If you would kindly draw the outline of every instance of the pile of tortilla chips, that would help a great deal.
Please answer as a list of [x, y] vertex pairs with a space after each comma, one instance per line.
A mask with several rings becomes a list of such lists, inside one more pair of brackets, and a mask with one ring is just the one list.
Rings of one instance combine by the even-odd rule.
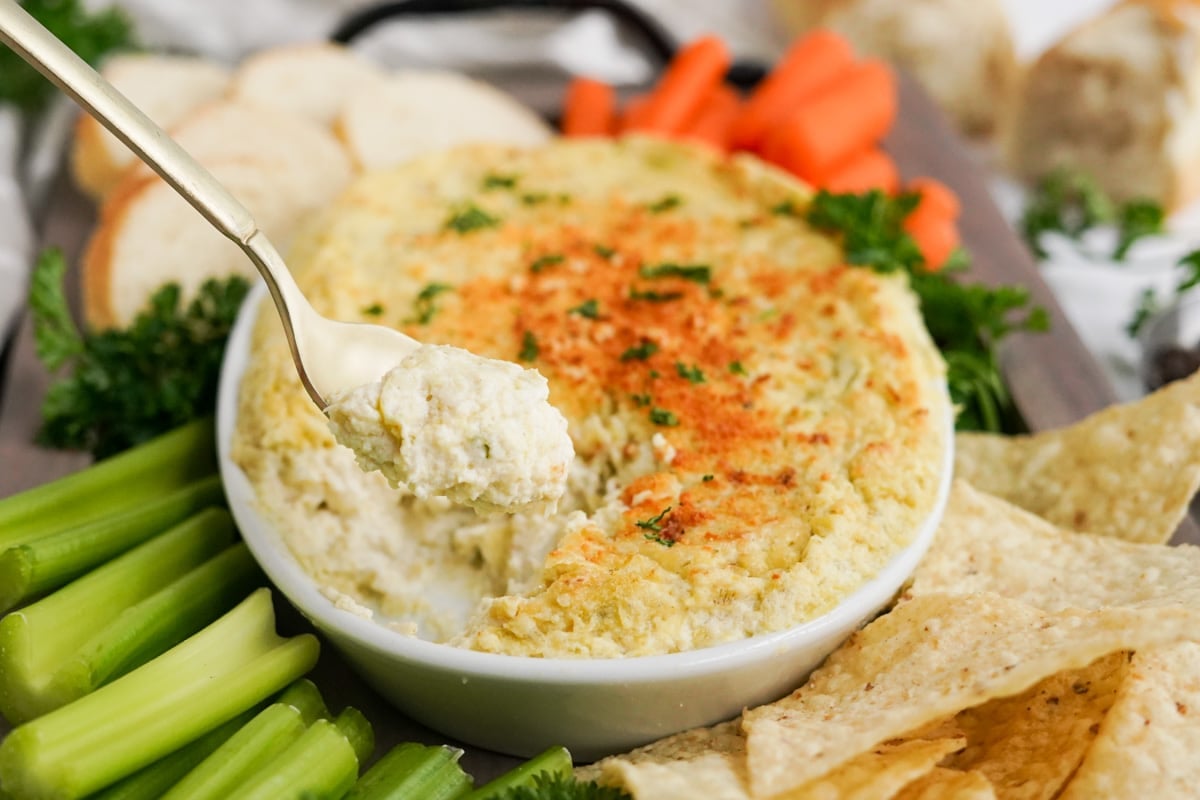
[[712, 728], [689, 731], [579, 770], [582, 776], [623, 788], [636, 798], [923, 800], [989, 798], [1082, 800], [1086, 798], [1196, 798], [1200, 787], [1200, 547], [1166, 545], [1200, 484], [1200, 381], [1200, 374], [1135, 403], [1111, 408], [1067, 429], [1020, 437], [959, 435], [954, 489], [935, 542], [895, 606], [854, 635], [791, 695]]

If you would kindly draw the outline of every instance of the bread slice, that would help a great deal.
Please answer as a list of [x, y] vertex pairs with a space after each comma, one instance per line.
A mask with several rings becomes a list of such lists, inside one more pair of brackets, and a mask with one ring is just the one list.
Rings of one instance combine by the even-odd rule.
[[[100, 221], [85, 252], [82, 269], [85, 316], [92, 328], [119, 327], [129, 324], [154, 291], [167, 282], [179, 282], [187, 299], [207, 278], [254, 274], [253, 266], [240, 250], [226, 239], [159, 177], [130, 175], [101, 211]], [[307, 168], [299, 164], [305, 150], [296, 147], [293, 159], [234, 157], [205, 164], [216, 177], [249, 210], [276, 246], [284, 250], [306, 217], [324, 208], [351, 177], [346, 157], [338, 152], [340, 166], [322, 165], [313, 158]], [[295, 141], [280, 143], [282, 151], [294, 145]]]
[[273, 48], [249, 57], [236, 71], [230, 89], [230, 98], [236, 101], [301, 115], [324, 125], [332, 124], [348, 98], [358, 91], [384, 81], [385, 74], [380, 68], [344, 47], [326, 43], [307, 43]]
[[803, 33], [817, 27], [828, 27], [849, 38], [860, 55], [884, 58], [908, 70], [965, 134], [982, 138], [998, 131], [1015, 93], [1019, 72], [1012, 34], [1002, 0], [775, 0], [775, 6], [793, 33]]
[[554, 132], [534, 112], [500, 90], [456, 73], [433, 71], [407, 71], [396, 73], [383, 84], [356, 93], [344, 107], [335, 124], [335, 131], [343, 140], [356, 163], [364, 169], [373, 170], [396, 165], [423, 153], [469, 142], [489, 142], [533, 147], [550, 139]]
[[1074, 31], [1041, 56], [1028, 73], [1016, 107], [1007, 149], [1011, 169], [1026, 179], [1036, 179], [1059, 167], [1088, 172], [1115, 200], [1148, 197], [1174, 209], [1194, 199], [1200, 190], [1200, 6], [1186, 0], [1123, 2]]
[[[224, 66], [207, 59], [196, 57], [139, 53], [117, 55], [107, 60], [101, 68], [102, 75], [161, 127], [168, 128], [184, 117], [194, 108], [223, 95], [229, 83], [230, 71]], [[85, 114], [79, 117], [71, 153], [71, 164], [76, 183], [93, 197], [100, 200], [118, 183], [122, 174], [135, 160], [134, 154], [91, 117]]]

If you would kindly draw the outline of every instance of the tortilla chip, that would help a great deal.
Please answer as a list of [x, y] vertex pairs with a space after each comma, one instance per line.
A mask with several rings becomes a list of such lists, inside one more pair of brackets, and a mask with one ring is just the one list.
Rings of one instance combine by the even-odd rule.
[[1167, 647], [1140, 651], [1134, 656], [1129, 673], [1084, 760], [1061, 796], [1063, 800], [1088, 800], [1113, 797], [1150, 798], [1154, 800], [1184, 800], [1196, 797], [1200, 781], [1200, 674], [1200, 645], [1189, 642]]
[[1186, 544], [1175, 547], [1131, 543], [1066, 531], [1006, 502], [976, 490], [961, 481], [956, 481], [934, 541], [915, 573], [904, 597], [943, 592], [992, 592], [1047, 610], [1181, 604], [1200, 610], [1200, 548]]
[[896, 796], [894, 800], [996, 800], [997, 794], [986, 777], [978, 772], [965, 772], [944, 768], [936, 768], [925, 776], [906, 787]]
[[1115, 698], [1129, 669], [1130, 654], [1117, 651], [1080, 670], [1068, 670], [1049, 677], [1021, 694], [997, 699], [959, 713], [955, 721], [967, 736], [967, 748], [943, 762], [944, 766], [983, 773], [995, 788], [996, 796], [1002, 800], [1050, 800], [1055, 797], [1079, 765]]
[[1074, 610], [1047, 613], [998, 595], [929, 595], [912, 598], [862, 629], [828, 659], [799, 690], [781, 701], [746, 712], [742, 723], [747, 735], [747, 762], [753, 794], [771, 796], [810, 782], [883, 741], [995, 698], [1013, 695], [1060, 671], [1081, 668], [1114, 651], [1139, 649], [1184, 640], [1198, 630], [1200, 611], [1181, 608]]
[[1200, 373], [1186, 380], [1175, 382], [1137, 402], [1105, 409], [1072, 426], [1027, 436], [1006, 437], [988, 434], [961, 434], [956, 437], [955, 474], [982, 490], [1005, 499], [1062, 527], [1137, 542], [1166, 543], [1184, 516], [1200, 482]]
[[[689, 800], [700, 797], [723, 800], [751, 800], [746, 769], [745, 738], [740, 729], [740, 719], [714, 727], [688, 731], [656, 742], [625, 755], [611, 757], [575, 771], [578, 778], [620, 788], [639, 800]], [[934, 767], [941, 759], [965, 746], [967, 741], [960, 735], [930, 739], [911, 737], [906, 741], [885, 743], [853, 759], [812, 783], [789, 792], [777, 800], [889, 800], [902, 788]]]

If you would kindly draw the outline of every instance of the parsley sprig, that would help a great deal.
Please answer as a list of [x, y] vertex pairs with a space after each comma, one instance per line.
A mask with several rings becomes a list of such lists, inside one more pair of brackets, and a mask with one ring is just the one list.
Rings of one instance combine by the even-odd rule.
[[1136, 199], [1120, 204], [1114, 203], [1091, 176], [1081, 172], [1060, 169], [1050, 173], [1040, 181], [1023, 213], [1019, 227], [1030, 249], [1040, 260], [1048, 255], [1042, 243], [1042, 235], [1055, 231], [1077, 241], [1088, 231], [1102, 225], [1113, 224], [1117, 229], [1118, 241], [1111, 255], [1114, 260], [1124, 260], [1134, 243], [1143, 237], [1164, 232], [1165, 215], [1161, 205], [1147, 199]]
[[40, 254], [32, 278], [30, 296], [36, 355], [50, 371], [66, 370], [50, 386], [43, 403], [38, 442], [56, 448], [89, 450], [98, 458], [111, 455], [213, 411], [225, 342], [249, 285], [242, 277], [205, 281], [194, 299], [184, 306], [179, 286], [172, 283], [158, 290], [128, 328], [85, 333], [78, 328], [70, 315], [63, 285], [66, 263], [60, 251], [51, 249]]
[[821, 190], [813, 200], [806, 218], [816, 228], [841, 233], [847, 261], [886, 273], [905, 271], [919, 301], [924, 322], [947, 364], [947, 381], [951, 396], [959, 410], [956, 425], [961, 430], [1014, 431], [1022, 427], [1013, 402], [1000, 374], [996, 347], [1004, 337], [1015, 331], [1046, 331], [1050, 322], [1044, 309], [1030, 306], [1030, 292], [1021, 286], [992, 287], [958, 282], [951, 275], [965, 266], [965, 257], [938, 272], [928, 272], [916, 242], [903, 229], [903, 221], [919, 201], [916, 195], [887, 196], [875, 190], [864, 194], [832, 194]]

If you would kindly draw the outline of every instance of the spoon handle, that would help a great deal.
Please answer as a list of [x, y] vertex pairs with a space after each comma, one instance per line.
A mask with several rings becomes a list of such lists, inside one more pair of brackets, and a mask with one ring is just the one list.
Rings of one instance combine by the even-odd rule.
[[75, 100], [145, 162], [224, 235], [242, 248], [265, 280], [283, 323], [285, 334], [304, 387], [322, 408], [325, 402], [312, 383], [302, 361], [296, 328], [315, 313], [303, 296], [279, 254], [256, 223], [249, 211], [212, 175], [127, 98], [12, 0], [0, 0], [0, 40]]

